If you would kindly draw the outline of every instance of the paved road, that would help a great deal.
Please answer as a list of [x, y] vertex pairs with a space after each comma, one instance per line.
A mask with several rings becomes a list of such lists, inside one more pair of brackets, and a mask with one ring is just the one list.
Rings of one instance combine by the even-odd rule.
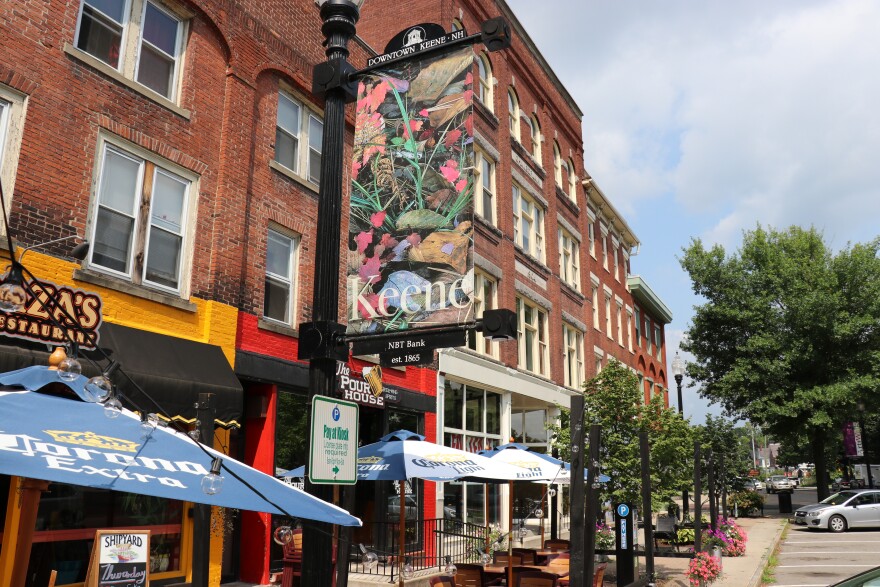
[[[853, 530], [840, 534], [834, 534], [825, 530], [812, 530], [791, 524], [787, 537], [781, 545], [773, 586], [782, 587], [825, 587], [864, 570], [880, 565], [880, 530]], [[793, 509], [816, 502], [816, 489], [798, 489], [792, 496]], [[779, 513], [777, 496], [769, 494], [766, 498], [765, 514], [775, 517], [791, 517]]]

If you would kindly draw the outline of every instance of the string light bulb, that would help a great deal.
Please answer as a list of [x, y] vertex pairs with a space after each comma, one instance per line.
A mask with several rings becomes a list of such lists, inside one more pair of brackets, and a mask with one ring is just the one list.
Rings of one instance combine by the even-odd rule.
[[74, 381], [82, 374], [82, 366], [80, 362], [77, 358], [77, 346], [74, 342], [69, 345], [69, 352], [65, 358], [59, 363], [57, 373], [58, 371], [59, 378], [65, 381]]
[[541, 519], [545, 516], [544, 515], [543, 509], [539, 508], [537, 508], [534, 513], [535, 517], [539, 519]]
[[378, 564], [378, 557], [375, 552], [368, 550], [362, 543], [358, 545], [361, 552], [361, 561], [363, 566], [365, 570], [369, 571], [375, 568]]
[[13, 261], [12, 265], [9, 270], [0, 280], [3, 283], [0, 286], [0, 311], [7, 313], [19, 312], [23, 310], [27, 299], [27, 292], [24, 287], [24, 279], [22, 267], [18, 262]]
[[293, 533], [292, 529], [288, 526], [280, 526], [274, 531], [273, 536], [273, 540], [279, 545], [284, 546], [288, 544], [292, 541], [293, 537]]
[[557, 493], [556, 489], [551, 487], [552, 488], [549, 488], [547, 493], [550, 498], [555, 497]]
[[202, 478], [201, 484], [201, 488], [204, 493], [208, 495], [214, 495], [220, 492], [222, 488], [224, 477], [220, 475], [222, 463], [222, 459], [219, 457], [215, 457], [212, 462], [211, 469], [209, 473]]
[[401, 569], [401, 575], [404, 579], [408, 579], [412, 578], [414, 574], [414, 570], [413, 566], [411, 562], [411, 557], [407, 556]]
[[113, 386], [110, 378], [119, 367], [119, 362], [113, 361], [101, 375], [90, 378], [84, 387], [84, 391], [87, 401], [94, 403], [104, 403], [112, 392]]
[[114, 391], [106, 400], [103, 404], [104, 406], [104, 416], [110, 419], [116, 419], [122, 412], [122, 404]]
[[487, 565], [492, 561], [492, 557], [490, 555], [487, 551], [482, 551], [480, 555], [480, 560], [482, 565]]
[[457, 569], [456, 565], [452, 561], [450, 555], [446, 555], [445, 559], [445, 563], [444, 571], [446, 575], [453, 576], [457, 575]]

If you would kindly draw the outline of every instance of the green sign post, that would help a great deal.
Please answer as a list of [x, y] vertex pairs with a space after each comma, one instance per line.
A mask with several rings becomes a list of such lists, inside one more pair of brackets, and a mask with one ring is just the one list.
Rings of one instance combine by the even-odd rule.
[[355, 484], [357, 474], [358, 422], [359, 413], [357, 404], [323, 396], [314, 396], [312, 403], [311, 437], [308, 476], [312, 484]]

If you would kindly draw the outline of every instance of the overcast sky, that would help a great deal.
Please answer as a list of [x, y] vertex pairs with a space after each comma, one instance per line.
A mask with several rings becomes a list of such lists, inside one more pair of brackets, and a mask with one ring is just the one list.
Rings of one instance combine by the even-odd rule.
[[[736, 2], [709, 0], [506, 0], [584, 114], [585, 167], [623, 215], [642, 243], [640, 254], [632, 259], [632, 273], [641, 274], [672, 310], [675, 318], [666, 330], [670, 359], [699, 302], [676, 258], [694, 236], [735, 250], [743, 232], [759, 223], [785, 229], [789, 225], [816, 226], [835, 250], [851, 242], [863, 242], [880, 235], [880, 2], [874, 0], [748, 0]], [[693, 388], [684, 388], [685, 415], [702, 424], [709, 408]]]

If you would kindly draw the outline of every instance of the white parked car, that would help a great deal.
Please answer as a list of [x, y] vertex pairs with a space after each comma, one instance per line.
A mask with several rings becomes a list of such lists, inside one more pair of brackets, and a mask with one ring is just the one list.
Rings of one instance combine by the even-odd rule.
[[791, 478], [781, 475], [772, 475], [768, 481], [767, 486], [767, 490], [768, 494], [772, 494], [782, 492], [792, 492], [796, 486]]

